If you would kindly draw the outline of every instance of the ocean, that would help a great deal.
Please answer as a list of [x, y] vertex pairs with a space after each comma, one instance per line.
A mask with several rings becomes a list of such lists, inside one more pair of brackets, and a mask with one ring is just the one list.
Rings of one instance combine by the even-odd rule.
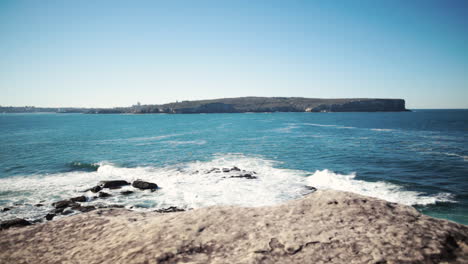
[[[108, 191], [112, 196], [105, 199], [95, 199], [88, 203], [95, 205], [120, 205], [137, 210], [152, 210], [174, 206], [186, 209], [217, 205], [268, 206], [299, 198], [311, 192], [310, 186], [320, 189], [336, 189], [384, 199], [393, 202], [414, 206], [424, 214], [468, 224], [468, 110], [415, 110], [411, 112], [379, 113], [265, 113], [177, 115], [165, 114], [125, 115], [61, 114], [49, 113], [27, 114], [0, 114], [0, 209], [10, 207], [10, 211], [0, 212], [0, 221], [18, 217], [32, 220], [44, 217], [52, 208], [52, 202], [85, 194], [91, 200], [94, 193], [82, 192], [104, 180], [122, 179], [129, 181], [140, 179], [156, 183], [161, 187], [153, 192], [135, 190], [130, 185], [121, 189]], [[237, 178], [234, 171], [222, 172], [223, 168], [237, 167], [254, 178]], [[118, 193], [128, 189], [136, 192], [125, 196]]]

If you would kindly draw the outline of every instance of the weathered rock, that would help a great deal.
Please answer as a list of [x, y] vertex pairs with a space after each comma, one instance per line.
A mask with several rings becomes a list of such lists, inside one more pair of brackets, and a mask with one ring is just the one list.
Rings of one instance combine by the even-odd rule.
[[106, 198], [112, 196], [111, 194], [104, 192], [100, 192], [98, 196], [100, 198]]
[[46, 220], [48, 220], [49, 221], [53, 219], [56, 215], [51, 213], [49, 213], [45, 216]]
[[102, 190], [102, 187], [98, 185], [99, 186], [95, 186], [91, 188], [85, 190], [85, 192], [90, 191], [94, 193], [96, 193]]
[[75, 206], [78, 204], [76, 202], [69, 200], [61, 200], [63, 201], [59, 201], [52, 204], [52, 206], [53, 206], [58, 209], [61, 208], [63, 208]]
[[[23, 219], [15, 218], [17, 219], [8, 220], [0, 222], [0, 230], [7, 229], [13, 227], [19, 227], [31, 225], [32, 224], [28, 221], [24, 219]], [[1, 260], [0, 262], [1, 264]]]
[[80, 196], [72, 198], [71, 197], [70, 201], [75, 202], [86, 202], [87, 200], [88, 199], [84, 196]]
[[124, 191], [120, 192], [122, 195], [129, 195], [135, 193], [132, 191]]
[[6, 207], [2, 209], [2, 212], [6, 212], [12, 210], [10, 208]]
[[185, 211], [186, 210], [177, 207], [171, 206], [171, 207], [160, 209], [155, 210], [154, 212], [162, 213], [166, 213], [177, 212]]
[[68, 208], [66, 209], [64, 209], [61, 214], [64, 215], [68, 215], [73, 213], [73, 210]]
[[123, 187], [121, 186], [125, 186], [130, 185], [130, 183], [126, 181], [122, 180], [113, 180], [109, 181], [103, 181], [101, 182], [102, 188], [117, 189]]
[[135, 188], [146, 190], [147, 189], [154, 190], [158, 188], [158, 185], [154, 183], [142, 181], [141, 180], [137, 180], [132, 183], [132, 186]]
[[97, 208], [94, 206], [80, 206], [80, 207], [75, 210], [77, 210], [81, 212], [89, 212], [94, 210]]
[[264, 263], [351, 263], [468, 263], [468, 227], [463, 225], [422, 215], [413, 208], [355, 194], [328, 190], [319, 190], [298, 200], [275, 206], [248, 208], [229, 206], [216, 206], [172, 214], [134, 212], [124, 209], [104, 209], [84, 214], [80, 214], [21, 229], [2, 230], [0, 237], [0, 263], [72, 263], [77, 260], [83, 263]]
[[257, 177], [255, 176], [250, 175], [252, 174], [244, 174], [240, 175], [232, 176], [229, 178], [238, 178], [253, 179], [257, 179]]

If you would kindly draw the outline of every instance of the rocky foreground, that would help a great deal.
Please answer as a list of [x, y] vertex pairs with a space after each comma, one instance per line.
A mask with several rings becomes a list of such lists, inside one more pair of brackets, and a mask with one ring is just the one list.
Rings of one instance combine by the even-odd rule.
[[301, 199], [276, 206], [256, 208], [224, 207], [212, 207], [182, 212], [165, 213], [150, 212], [146, 213], [130, 211], [123, 209], [101, 209], [48, 222], [24, 227], [0, 230], [0, 263], [232, 263], [468, 263], [468, 227], [445, 220], [435, 219], [421, 214], [413, 208], [355, 194], [321, 189]]

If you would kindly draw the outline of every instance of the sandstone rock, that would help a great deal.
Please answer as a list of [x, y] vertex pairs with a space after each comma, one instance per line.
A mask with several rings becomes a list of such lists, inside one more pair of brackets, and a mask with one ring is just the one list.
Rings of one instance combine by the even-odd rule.
[[32, 224], [28, 221], [23, 219], [15, 218], [17, 219], [8, 220], [0, 222], [0, 230], [7, 229], [13, 227], [19, 227], [31, 225]]
[[251, 208], [228, 206], [216, 206], [172, 214], [162, 214], [154, 212], [136, 212], [123, 209], [103, 209], [84, 214], [80, 214], [21, 229], [2, 230], [0, 237], [0, 263], [71, 263], [75, 262], [86, 263], [283, 263], [374, 263], [468, 263], [468, 226], [433, 218], [421, 214], [413, 208], [351, 193], [326, 190], [319, 190], [300, 199], [275, 206]]
[[142, 181], [141, 180], [137, 180], [132, 183], [132, 186], [135, 188], [146, 190], [147, 189], [154, 190], [158, 188], [158, 185], [154, 183]]

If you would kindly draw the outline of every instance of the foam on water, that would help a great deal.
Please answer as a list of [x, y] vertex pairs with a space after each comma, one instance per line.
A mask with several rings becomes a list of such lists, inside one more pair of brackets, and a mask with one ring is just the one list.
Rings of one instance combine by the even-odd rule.
[[[42, 217], [52, 209], [51, 203], [58, 200], [66, 199], [84, 194], [90, 198], [96, 194], [89, 192], [83, 194], [83, 190], [97, 185], [99, 181], [121, 179], [131, 182], [138, 179], [157, 183], [161, 188], [154, 192], [136, 190], [129, 186], [116, 190], [104, 190], [114, 196], [104, 199], [97, 199], [88, 203], [96, 205], [104, 205], [117, 204], [138, 210], [151, 210], [173, 206], [184, 208], [196, 208], [215, 205], [259, 206], [272, 205], [300, 197], [311, 192], [306, 186], [313, 186], [319, 189], [332, 189], [348, 191], [410, 205], [452, 201], [449, 194], [440, 194], [433, 196], [406, 190], [397, 185], [385, 182], [368, 182], [355, 179], [355, 174], [343, 175], [327, 170], [312, 172], [279, 168], [280, 163], [257, 156], [246, 156], [242, 154], [216, 155], [211, 161], [197, 161], [174, 166], [123, 168], [110, 163], [100, 162], [97, 171], [76, 171], [56, 174], [6, 178], [0, 179], [2, 190], [0, 194], [0, 204], [7, 207], [14, 206], [11, 211], [0, 214], [0, 219], [19, 217], [30, 219]], [[257, 177], [256, 179], [230, 178], [242, 172], [234, 172], [210, 171], [214, 168], [231, 168], [235, 166]], [[128, 196], [119, 195], [120, 192], [127, 189], [136, 191]], [[43, 203], [43, 207], [34, 207], [38, 203]]]

